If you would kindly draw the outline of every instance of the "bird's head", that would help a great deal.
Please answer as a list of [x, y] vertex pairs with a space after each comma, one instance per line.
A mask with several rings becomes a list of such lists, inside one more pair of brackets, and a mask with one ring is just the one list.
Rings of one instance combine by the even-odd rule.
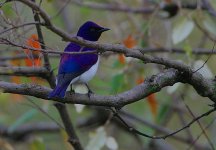
[[105, 31], [110, 30], [110, 29], [102, 27], [91, 21], [88, 21], [82, 25], [79, 29], [77, 35], [78, 36], [84, 38], [86, 40], [93, 41], [97, 41], [101, 35], [101, 33]]

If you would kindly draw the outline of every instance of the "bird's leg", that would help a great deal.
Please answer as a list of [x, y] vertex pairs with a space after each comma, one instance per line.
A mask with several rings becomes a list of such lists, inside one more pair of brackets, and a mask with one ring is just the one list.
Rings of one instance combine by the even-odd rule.
[[88, 93], [87, 93], [90, 100], [90, 95], [94, 93], [89, 87], [87, 83], [85, 83], [85, 84], [88, 89]]
[[72, 87], [72, 84], [70, 84], [70, 93], [71, 95], [75, 93], [75, 92]]
[[88, 89], [88, 93], [94, 93], [90, 88], [88, 84], [86, 82], [85, 84]]

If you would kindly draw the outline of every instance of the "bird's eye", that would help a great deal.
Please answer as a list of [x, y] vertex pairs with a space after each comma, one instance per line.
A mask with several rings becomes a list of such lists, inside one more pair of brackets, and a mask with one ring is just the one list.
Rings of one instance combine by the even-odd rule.
[[95, 32], [97, 30], [95, 28], [91, 28], [90, 30], [91, 32]]

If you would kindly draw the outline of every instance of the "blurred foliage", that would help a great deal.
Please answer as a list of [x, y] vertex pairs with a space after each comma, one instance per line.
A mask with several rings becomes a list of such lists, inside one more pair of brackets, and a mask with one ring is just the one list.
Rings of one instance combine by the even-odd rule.
[[[185, 50], [186, 54], [164, 53], [152, 53], [151, 55], [182, 61], [193, 67], [198, 68], [207, 58], [207, 56], [199, 55], [195, 55], [191, 52], [196, 48], [203, 48], [212, 49], [213, 43], [195, 26], [194, 19], [212, 36], [216, 38], [216, 18], [209, 15], [208, 12], [199, 9], [189, 10], [181, 9], [176, 16], [168, 19], [160, 17], [157, 12], [150, 15], [135, 14], [110, 11], [104, 11], [78, 6], [70, 3], [60, 12], [58, 11], [64, 6], [64, 2], [53, 0], [42, 1], [41, 7], [51, 16], [52, 23], [71, 34], [75, 34], [80, 25], [89, 19], [112, 30], [102, 35], [100, 42], [105, 43], [120, 43], [129, 48], [137, 47], [146, 48], [146, 47], [157, 48], [163, 47], [170, 48], [181, 48]], [[208, 99], [199, 96], [193, 88], [181, 84], [177, 85], [165, 88], [159, 92], [149, 96], [145, 99], [135, 103], [125, 106], [124, 110], [128, 111], [136, 116], [158, 125], [174, 130], [183, 126], [177, 112], [176, 107], [181, 108], [184, 112], [184, 117], [187, 122], [192, 119], [185, 106], [184, 103], [197, 115], [209, 109], [208, 104], [212, 103]], [[145, 78], [162, 71], [163, 67], [153, 64], [144, 64], [136, 59], [128, 58], [121, 54], [109, 55], [102, 55], [101, 62], [97, 75], [90, 83], [91, 88], [95, 93], [104, 95], [115, 94], [126, 91], [143, 82]], [[7, 126], [11, 132], [23, 124], [52, 121], [47, 115], [43, 113], [24, 96], [9, 94], [0, 94], [0, 124]], [[92, 149], [112, 150], [117, 149], [121, 150], [138, 149], [140, 148], [138, 140], [133, 136], [124, 130], [121, 130], [113, 124], [107, 124], [102, 127], [86, 130], [76, 128], [82, 144], [88, 149]], [[30, 139], [19, 143], [5, 139], [0, 139], [0, 147], [5, 146], [7, 150], [28, 150], [43, 150], [48, 149], [57, 150], [61, 149], [70, 150], [67, 140], [66, 132], [62, 131], [59, 133], [48, 134], [48, 133], [32, 135]], [[33, 15], [31, 9], [18, 2], [12, 2], [2, 6], [0, 12], [0, 32], [6, 28], [12, 27], [9, 23], [17, 25], [33, 21]], [[10, 46], [0, 45], [0, 56], [15, 56], [19, 54], [26, 54], [30, 56], [27, 60], [9, 61], [8, 63], [13, 66], [35, 66], [35, 61], [41, 60], [37, 63], [41, 65], [42, 61], [38, 55], [37, 59], [32, 59], [31, 54], [26, 50]], [[2, 36], [19, 43], [35, 47], [35, 45], [28, 44], [31, 36], [36, 34], [36, 30], [34, 26], [26, 26], [7, 33]], [[47, 48], [62, 51], [67, 43], [55, 34], [43, 27], [43, 33]], [[48, 86], [47, 82], [38, 78], [0, 76], [1, 80], [17, 83], [33, 83]], [[59, 115], [51, 103], [37, 98], [31, 97], [31, 99], [57, 121], [61, 123]], [[86, 108], [80, 113], [77, 112], [72, 104], [68, 106], [72, 120], [76, 123], [89, 117], [94, 112]], [[206, 76], [211, 77], [216, 74], [215, 65], [215, 56], [212, 56], [204, 68], [199, 71]], [[134, 8], [142, 6], [142, 2], [138, 0], [133, 1], [125, 0], [118, 1], [114, 0], [108, 0], [104, 1], [96, 0], [91, 2], [124, 4]], [[157, 133], [154, 129], [134, 121], [134, 125], [143, 132], [149, 134]], [[166, 142], [178, 149], [185, 149], [189, 146], [179, 141], [169, 140]], [[50, 57], [52, 68], [56, 75], [60, 57]], [[212, 125], [207, 131], [212, 142], [216, 144], [216, 131]], [[197, 125], [193, 125], [190, 129], [195, 139], [201, 131]], [[141, 137], [142, 145], [146, 148], [151, 143], [151, 139]], [[214, 119], [214, 115], [202, 119], [203, 126], [205, 126]], [[203, 136], [196, 142], [208, 145], [206, 138]], [[213, 8], [216, 8], [216, 1], [212, 0], [211, 4]], [[158, 4], [162, 3], [162, 0], [154, 0], [154, 3]], [[189, 1], [177, 1], [184, 4]], [[179, 135], [186, 135], [185, 130]], [[70, 26], [72, 30], [67, 29], [66, 26]], [[195, 0], [189, 3], [196, 3]], [[184, 94], [184, 99], [180, 96]], [[66, 14], [62, 11], [66, 11]]]

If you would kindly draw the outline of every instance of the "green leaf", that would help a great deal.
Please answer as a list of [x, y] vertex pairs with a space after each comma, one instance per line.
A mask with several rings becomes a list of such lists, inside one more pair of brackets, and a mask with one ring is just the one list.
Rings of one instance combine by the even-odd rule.
[[85, 7], [81, 7], [80, 9], [80, 13], [83, 15], [88, 16], [91, 14], [91, 9]]
[[105, 80], [101, 79], [97, 76], [93, 78], [95, 79], [91, 80], [92, 82], [91, 81], [92, 85], [102, 87], [107, 87], [107, 82]]
[[124, 66], [124, 64], [122, 64], [118, 61], [120, 60], [115, 60], [112, 66], [114, 68], [120, 68]]
[[187, 56], [191, 57], [192, 55], [192, 48], [190, 44], [186, 43], [184, 46], [184, 51], [185, 51]]
[[9, 128], [9, 132], [13, 132], [16, 128], [25, 123], [33, 118], [33, 115], [34, 117], [37, 113], [37, 110], [33, 109], [30, 110], [25, 113], [15, 121], [16, 122], [12, 124]]
[[174, 27], [172, 35], [172, 39], [174, 44], [177, 44], [181, 42], [187, 38], [193, 30], [194, 26], [194, 25], [193, 21], [190, 20], [186, 18], [184, 19], [180, 22], [178, 22], [178, 24]]
[[12, 6], [13, 5], [9, 3], [5, 3], [0, 9], [3, 11], [4, 15], [9, 16], [13, 16], [14, 12]]
[[111, 92], [114, 93], [118, 92], [122, 86], [124, 79], [124, 75], [121, 73], [116, 75], [112, 78], [111, 87]]
[[63, 129], [60, 130], [61, 137], [63, 140], [64, 145], [63, 143], [62, 148], [62, 149], [66, 149], [67, 150], [71, 149], [71, 146], [68, 141], [68, 137], [67, 132]]
[[30, 147], [30, 150], [46, 150], [45, 145], [42, 139], [41, 138], [38, 138], [34, 139], [35, 140], [31, 143]]
[[212, 19], [206, 18], [208, 19], [203, 20], [203, 24], [207, 31], [212, 34], [216, 36], [216, 23], [211, 20]]
[[159, 123], [163, 121], [167, 115], [165, 114], [167, 114], [169, 109], [169, 105], [165, 104], [166, 105], [163, 105], [158, 114], [157, 119], [158, 124]]
[[107, 137], [106, 132], [104, 128], [105, 127], [99, 127], [96, 132], [97, 133], [95, 133], [91, 135], [89, 143], [87, 145], [86, 150], [100, 150], [106, 143], [106, 141]]

